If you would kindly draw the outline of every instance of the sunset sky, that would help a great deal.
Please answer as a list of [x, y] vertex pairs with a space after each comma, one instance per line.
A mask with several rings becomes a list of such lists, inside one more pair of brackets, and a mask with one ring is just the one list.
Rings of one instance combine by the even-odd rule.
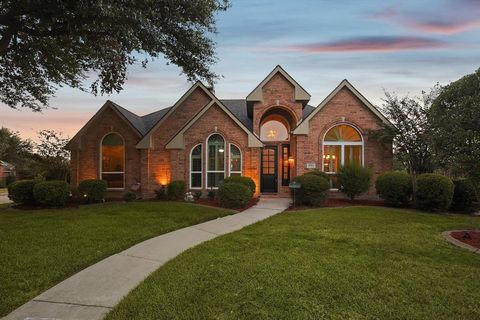
[[[473, 71], [480, 67], [480, 0], [354, 1], [340, 0], [334, 1], [289, 1], [233, 0], [231, 8], [219, 14], [217, 20], [218, 34], [213, 36], [217, 43], [218, 63], [212, 67], [214, 71], [224, 76], [214, 87], [219, 98], [244, 98], [278, 63], [312, 95], [310, 104], [316, 106], [345, 77], [374, 104], [381, 105], [384, 90], [401, 94], [417, 94], [432, 87], [436, 83], [445, 84]], [[60, 89], [51, 101], [52, 109], [39, 113], [34, 113], [28, 110], [13, 110], [0, 104], [0, 125], [19, 132], [24, 138], [34, 138], [40, 129], [54, 129], [72, 137], [108, 98], [137, 114], [142, 115], [174, 104], [190, 85], [177, 67], [165, 65], [165, 60], [157, 60], [144, 69], [137, 67], [130, 68], [127, 83], [120, 94], [94, 97], [90, 94], [67, 88]]]

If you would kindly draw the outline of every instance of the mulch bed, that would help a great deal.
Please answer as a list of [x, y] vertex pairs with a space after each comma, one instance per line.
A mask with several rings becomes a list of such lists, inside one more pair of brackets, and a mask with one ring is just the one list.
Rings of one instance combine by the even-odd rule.
[[[214, 199], [206, 198], [200, 198], [196, 200], [195, 201], [194, 203], [202, 205], [210, 206], [220, 208], [222, 208], [218, 202]], [[259, 198], [252, 198], [251, 200], [245, 208], [239, 209], [234, 209], [237, 211], [242, 211], [247, 209], [257, 204], [259, 200]]]
[[472, 246], [476, 248], [480, 249], [480, 231], [455, 231], [450, 233], [450, 236], [462, 242]]
[[[339, 199], [327, 199], [325, 203], [324, 203], [322, 207], [338, 207], [359, 206], [385, 206], [384, 201], [378, 200], [359, 200]], [[294, 211], [301, 210], [312, 209], [312, 207], [304, 206], [297, 206], [293, 207], [291, 206], [286, 210], [289, 211]]]

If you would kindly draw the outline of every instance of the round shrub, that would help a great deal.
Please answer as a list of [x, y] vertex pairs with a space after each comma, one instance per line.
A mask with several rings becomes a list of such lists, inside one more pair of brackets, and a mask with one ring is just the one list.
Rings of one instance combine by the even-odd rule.
[[103, 201], [107, 192], [107, 182], [104, 180], [92, 179], [88, 179], [80, 182], [78, 188], [79, 197], [81, 202], [86, 203], [97, 203]]
[[405, 172], [397, 171], [390, 172], [386, 172], [378, 176], [376, 183], [376, 190], [378, 195], [383, 199], [387, 205], [399, 207], [408, 205], [410, 199], [413, 191], [412, 186], [411, 176]]
[[416, 204], [419, 209], [427, 211], [446, 211], [449, 207], [452, 201], [454, 190], [454, 184], [448, 177], [437, 174], [428, 173], [419, 175], [417, 179]]
[[186, 190], [186, 185], [185, 181], [177, 180], [178, 181], [173, 181], [168, 185], [167, 190], [167, 195], [170, 200], [183, 200]]
[[475, 212], [477, 200], [475, 191], [474, 187], [470, 181], [466, 180], [455, 180], [454, 183], [454, 192], [452, 202], [450, 206], [450, 210], [457, 212], [466, 213], [470, 213]]
[[34, 186], [38, 182], [34, 180], [18, 180], [8, 185], [8, 193], [9, 199], [16, 203], [23, 204], [33, 204], [35, 201], [33, 193]]
[[301, 184], [301, 187], [298, 189], [292, 189], [291, 191], [294, 196], [296, 205], [319, 206], [323, 204], [326, 199], [328, 191], [330, 187], [328, 180], [318, 175], [308, 173], [301, 176], [295, 177], [294, 181]]
[[304, 174], [307, 175], [315, 175], [323, 178], [329, 181], [330, 178], [329, 175], [324, 172], [319, 170], [320, 169], [315, 169], [311, 171], [310, 171]]
[[219, 202], [221, 206], [228, 208], [244, 208], [252, 198], [252, 194], [250, 189], [243, 184], [234, 182], [225, 183], [218, 189], [217, 196]]
[[127, 191], [124, 195], [123, 197], [124, 201], [129, 202], [131, 202], [136, 200], [136, 196], [135, 192], [131, 191]]
[[251, 191], [252, 197], [255, 192], [256, 188], [256, 185], [254, 181], [250, 177], [240, 176], [231, 176], [224, 179], [224, 183], [239, 183], [244, 185]]
[[57, 181], [47, 181], [36, 183], [33, 189], [34, 198], [36, 202], [44, 205], [53, 206], [60, 206], [65, 205], [69, 197], [70, 193], [70, 187], [68, 183], [64, 181]]
[[349, 164], [340, 168], [340, 169], [337, 175], [340, 186], [340, 191], [348, 196], [352, 200], [357, 196], [362, 194], [368, 191], [370, 187], [371, 179], [371, 172], [367, 167], [360, 166], [353, 164]]

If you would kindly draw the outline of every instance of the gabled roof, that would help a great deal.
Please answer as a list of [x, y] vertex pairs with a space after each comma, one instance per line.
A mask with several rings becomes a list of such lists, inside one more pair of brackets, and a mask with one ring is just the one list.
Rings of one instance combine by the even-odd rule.
[[301, 85], [297, 82], [279, 65], [277, 65], [257, 87], [247, 96], [246, 101], [263, 101], [263, 92], [262, 90], [263, 86], [267, 84], [272, 78], [274, 76], [279, 73], [283, 76], [294, 86], [295, 90], [294, 95], [294, 99], [298, 101], [309, 101], [311, 96]]
[[[147, 133], [136, 146], [138, 149], [145, 149], [151, 147], [151, 137], [153, 133], [168, 117], [179, 106], [184, 102], [186, 98], [198, 88], [202, 89], [212, 100], [210, 103], [203, 107], [201, 111], [197, 113], [197, 115], [187, 123], [184, 128], [179, 131], [170, 141], [177, 139], [178, 140], [177, 136], [188, 126], [189, 127], [207, 110], [212, 106], [212, 102], [214, 102], [228, 114], [248, 135], [249, 146], [254, 147], [263, 146], [263, 143], [256, 137], [252, 131], [251, 119], [244, 115], [245, 111], [242, 110], [243, 104], [236, 100], [226, 100], [230, 107], [231, 108], [226, 107], [212, 92], [199, 81], [197, 81], [175, 104], [174, 106], [170, 107], [162, 117]], [[172, 147], [172, 143], [169, 148], [178, 148], [176, 147]], [[181, 144], [183, 148], [183, 140], [182, 140]], [[239, 120], [240, 117], [243, 120]]]
[[219, 101], [232, 112], [236, 118], [244, 124], [248, 129], [248, 130], [253, 132], [253, 123], [252, 119], [248, 116], [247, 109], [247, 101], [244, 99], [223, 99]]
[[109, 100], [108, 99], [105, 103], [95, 114], [77, 133], [67, 144], [65, 147], [66, 149], [70, 149], [74, 146], [72, 144], [79, 139], [79, 138], [94, 122], [94, 121], [100, 117], [100, 115], [108, 109], [112, 109], [119, 117], [125, 121], [127, 125], [131, 127], [136, 134], [140, 137], [143, 135], [142, 130], [145, 130], [144, 125], [138, 120], [138, 116], [123, 108]]
[[294, 129], [293, 134], [309, 134], [309, 121], [342, 89], [345, 88], [349, 89], [354, 95], [384, 123], [391, 125], [390, 121], [372, 104], [352, 85], [347, 81], [349, 80], [344, 79], [319, 105], [311, 111], [311, 113]]
[[263, 144], [254, 133], [247, 129], [231, 112], [224, 104], [215, 98], [208, 104], [192, 119], [173, 137], [170, 140], [166, 145], [166, 149], [184, 149], [184, 133], [204, 114], [213, 106], [216, 105], [220, 107], [237, 125], [247, 133], [248, 139], [248, 147], [262, 147]]

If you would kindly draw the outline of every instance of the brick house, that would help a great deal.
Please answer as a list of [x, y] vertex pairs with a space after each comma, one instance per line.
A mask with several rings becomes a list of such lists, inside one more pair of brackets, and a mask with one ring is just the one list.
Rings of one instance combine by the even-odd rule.
[[[370, 137], [370, 131], [378, 129], [382, 122], [388, 123], [387, 119], [345, 79], [316, 107], [308, 105], [310, 94], [278, 65], [245, 99], [231, 100], [219, 100], [211, 90], [198, 81], [172, 106], [141, 117], [108, 100], [102, 107], [72, 139], [67, 146], [71, 153], [71, 183], [75, 188], [81, 180], [94, 178], [107, 180], [111, 197], [123, 195], [125, 191], [134, 190], [143, 198], [154, 197], [154, 191], [174, 180], [185, 180], [188, 189], [205, 191], [218, 187], [225, 176], [236, 175], [249, 176], [257, 183], [257, 194], [288, 195], [288, 183], [293, 177], [318, 168], [331, 176], [332, 195], [336, 194], [336, 184], [334, 174], [342, 164], [353, 162], [371, 168], [375, 178], [380, 173], [392, 169], [392, 146], [383, 144]], [[376, 197], [373, 186], [365, 197]]]

